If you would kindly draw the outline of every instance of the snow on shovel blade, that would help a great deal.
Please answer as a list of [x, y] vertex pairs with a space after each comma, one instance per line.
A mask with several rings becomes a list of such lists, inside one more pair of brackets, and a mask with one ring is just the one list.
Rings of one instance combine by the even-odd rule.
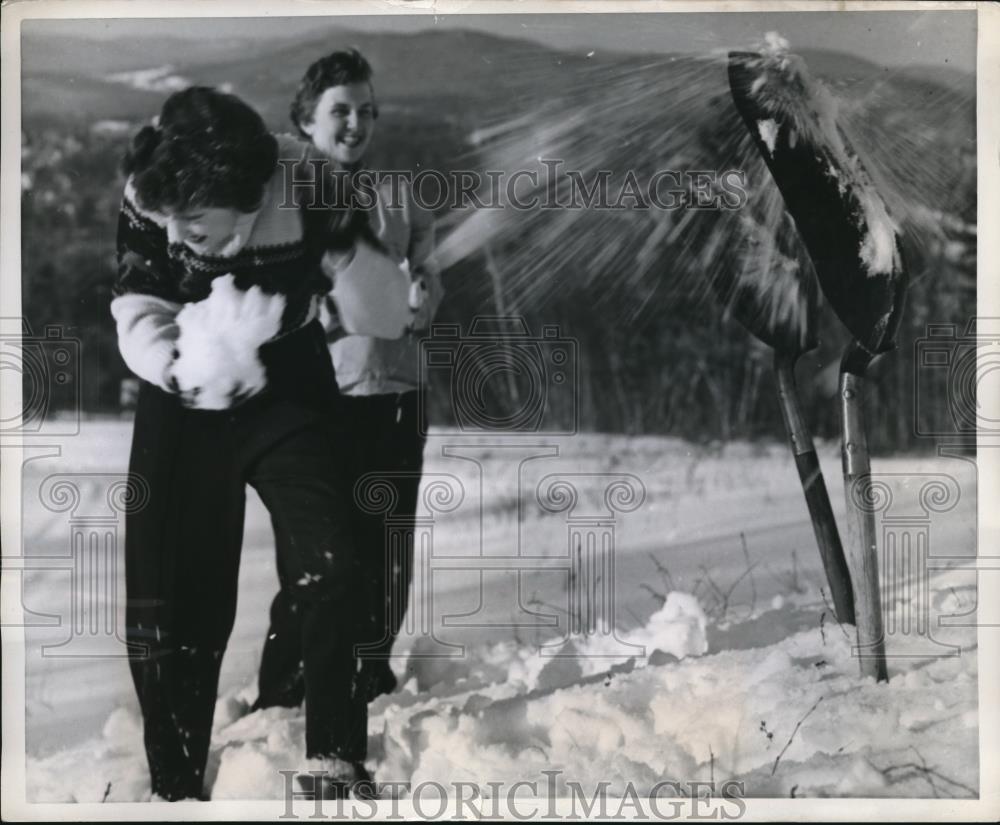
[[735, 105], [773, 177], [809, 253], [824, 294], [843, 323], [865, 350], [875, 354], [891, 349], [901, 313], [907, 280], [898, 242], [897, 229], [863, 165], [836, 122], [836, 104], [829, 92], [810, 78], [800, 57], [773, 50], [764, 52], [730, 52], [728, 69], [730, 86]]

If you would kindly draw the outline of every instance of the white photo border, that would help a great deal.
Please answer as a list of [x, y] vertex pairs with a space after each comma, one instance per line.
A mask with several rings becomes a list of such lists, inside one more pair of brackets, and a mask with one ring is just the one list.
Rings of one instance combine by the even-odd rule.
[[[2, 191], [0, 195], [0, 300], [6, 317], [21, 307], [20, 212], [20, 25], [25, 20], [117, 17], [138, 18], [397, 15], [575, 14], [630, 13], [782, 12], [978, 10], [977, 100], [978, 188], [978, 316], [1000, 316], [1000, 85], [1000, 5], [969, 2], [738, 2], [639, 2], [530, 0], [526, 2], [430, 0], [319, 3], [300, 0], [26, 0], [4, 3], [0, 35], [2, 39]], [[745, 799], [747, 821], [851, 821], [906, 820], [914, 822], [950, 820], [992, 821], [1000, 817], [1000, 653], [1000, 575], [984, 575], [979, 578], [979, 674], [980, 798], [976, 800], [912, 799]], [[156, 820], [278, 820], [287, 808], [283, 801], [78, 804], [30, 803], [26, 801], [24, 634], [18, 624], [21, 608], [18, 577], [3, 576], [0, 604], [3, 660], [2, 819], [7, 820]], [[1000, 503], [1000, 456], [996, 447], [979, 440], [978, 554], [994, 556], [985, 548], [1000, 548], [1000, 512], [988, 502]], [[20, 469], [26, 453], [20, 445], [4, 443], [0, 479], [0, 537], [5, 547], [21, 546]], [[359, 809], [359, 818], [414, 818], [413, 806], [405, 801], [379, 802], [378, 817], [370, 816], [370, 802]], [[21, 381], [0, 375], [0, 405], [4, 412], [21, 410]], [[314, 803], [295, 802], [296, 818], [309, 819]], [[550, 808], [546, 800], [533, 805], [541, 816]], [[568, 799], [555, 807], [564, 816], [569, 810]], [[519, 811], [528, 813], [534, 803], [519, 802]]]

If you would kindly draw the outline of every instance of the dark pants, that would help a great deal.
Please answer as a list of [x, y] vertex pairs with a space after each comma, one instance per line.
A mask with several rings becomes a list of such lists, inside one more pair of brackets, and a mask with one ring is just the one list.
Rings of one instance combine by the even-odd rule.
[[355, 698], [354, 678], [357, 613], [354, 596], [358, 557], [351, 529], [351, 498], [338, 466], [343, 459], [342, 417], [335, 385], [322, 331], [313, 325], [261, 350], [272, 379], [268, 391], [230, 412], [184, 410], [175, 397], [143, 383], [136, 412], [130, 471], [146, 480], [150, 493], [147, 506], [128, 516], [126, 531], [127, 632], [129, 641], [148, 647], [148, 654], [132, 658], [130, 665], [144, 720], [144, 739], [154, 793], [169, 800], [201, 796], [222, 657], [234, 622], [247, 483], [255, 487], [281, 534], [282, 566], [287, 575], [289, 605], [298, 617], [306, 700], [306, 756], [338, 756], [354, 761], [365, 757], [367, 706]]
[[[416, 510], [425, 437], [418, 418], [419, 410], [417, 391], [400, 394], [368, 396], [347, 396], [342, 399], [352, 442], [343, 486], [354, 491], [352, 522], [361, 568], [356, 595], [364, 601], [359, 605], [360, 693], [372, 696], [386, 680], [378, 672], [388, 673], [387, 659], [406, 613], [412, 576], [412, 521]], [[256, 708], [299, 705], [306, 690], [302, 666], [304, 659], [300, 641], [302, 616], [294, 608], [294, 574], [283, 563], [289, 554], [281, 544], [283, 533], [276, 529], [280, 590], [271, 604], [269, 628], [262, 655]], [[390, 485], [397, 500], [389, 512], [372, 512], [372, 508], [363, 506], [364, 482], [380, 477]], [[408, 540], [386, 544], [386, 515], [397, 530], [410, 534]]]

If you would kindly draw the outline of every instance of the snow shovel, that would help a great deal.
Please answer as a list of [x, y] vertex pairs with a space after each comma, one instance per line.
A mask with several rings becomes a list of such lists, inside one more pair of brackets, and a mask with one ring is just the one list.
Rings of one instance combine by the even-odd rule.
[[753, 335], [772, 349], [779, 403], [830, 590], [837, 621], [848, 624], [855, 623], [854, 603], [849, 572], [837, 526], [813, 441], [800, 404], [794, 373], [796, 363], [801, 356], [817, 346], [815, 333], [818, 310], [818, 292], [814, 279], [802, 276], [801, 269], [783, 270], [777, 267], [769, 270], [768, 291], [779, 289], [786, 300], [801, 302], [796, 312], [770, 312], [773, 295], [762, 292], [760, 282], [750, 278], [744, 279], [739, 272], [727, 267], [712, 282], [713, 290], [731, 315]]
[[784, 55], [732, 52], [729, 56], [729, 80], [735, 104], [768, 167], [812, 259], [819, 283], [828, 301], [853, 337], [842, 358], [839, 385], [842, 416], [842, 453], [849, 535], [848, 560], [853, 586], [861, 673], [887, 681], [879, 582], [874, 509], [866, 504], [870, 495], [870, 464], [862, 402], [866, 370], [874, 358], [893, 347], [907, 285], [897, 232], [866, 170], [835, 121], [833, 104], [825, 90], [812, 83], [798, 57]]

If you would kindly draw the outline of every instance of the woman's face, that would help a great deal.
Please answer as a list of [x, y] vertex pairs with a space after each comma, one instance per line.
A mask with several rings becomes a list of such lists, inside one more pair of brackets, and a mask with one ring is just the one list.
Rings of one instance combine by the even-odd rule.
[[245, 214], [236, 209], [213, 207], [192, 207], [183, 212], [172, 213], [168, 216], [166, 225], [169, 243], [183, 243], [198, 254], [217, 254], [233, 240], [238, 220]]
[[366, 82], [328, 87], [318, 99], [311, 123], [302, 123], [301, 128], [310, 138], [314, 145], [341, 166], [353, 166], [361, 160], [370, 145], [373, 134], [376, 110], [371, 86]]

